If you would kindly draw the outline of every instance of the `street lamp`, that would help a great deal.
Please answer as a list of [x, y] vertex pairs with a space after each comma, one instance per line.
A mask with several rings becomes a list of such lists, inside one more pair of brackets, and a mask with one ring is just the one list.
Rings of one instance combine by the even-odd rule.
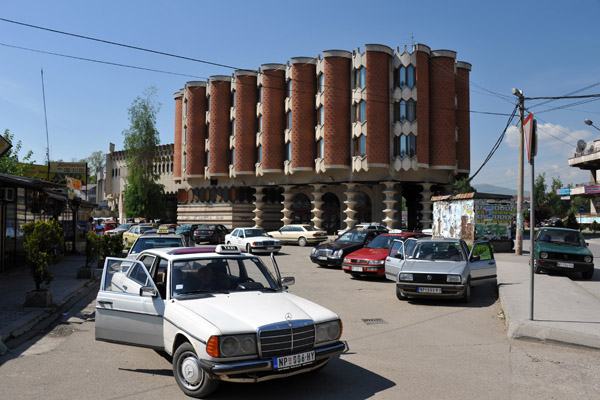
[[588, 119], [585, 119], [584, 121], [587, 125], [591, 126], [600, 131], [600, 128], [596, 127], [593, 123], [594, 122]]

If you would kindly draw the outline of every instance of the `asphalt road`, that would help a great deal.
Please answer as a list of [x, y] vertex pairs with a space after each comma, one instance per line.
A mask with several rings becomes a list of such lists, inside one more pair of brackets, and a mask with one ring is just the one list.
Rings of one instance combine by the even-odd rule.
[[[223, 384], [211, 398], [218, 399], [366, 399], [569, 399], [600, 398], [600, 351], [548, 344], [510, 340], [506, 338], [502, 314], [492, 286], [474, 288], [472, 302], [466, 305], [455, 301], [437, 301], [401, 302], [396, 299], [393, 282], [374, 279], [354, 279], [340, 270], [316, 267], [308, 258], [310, 247], [285, 246], [278, 260], [283, 276], [295, 276], [296, 284], [289, 291], [333, 309], [341, 316], [344, 324], [343, 338], [349, 343], [350, 351], [332, 362], [320, 372], [255, 384]], [[94, 341], [94, 302], [91, 296], [78, 304], [51, 330], [0, 358], [0, 397], [10, 399], [172, 399], [187, 398], [175, 384], [169, 359], [152, 350]], [[380, 323], [366, 324], [371, 318]]]

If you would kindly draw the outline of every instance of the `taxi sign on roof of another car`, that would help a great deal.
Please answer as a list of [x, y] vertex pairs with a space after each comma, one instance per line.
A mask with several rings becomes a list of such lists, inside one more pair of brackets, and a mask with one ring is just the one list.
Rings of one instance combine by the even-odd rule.
[[157, 231], [157, 234], [168, 234], [169, 232], [168, 227], [164, 226], [160, 227], [159, 227]]
[[238, 248], [237, 246], [231, 245], [218, 245], [216, 248], [216, 252], [220, 254], [241, 254], [241, 252]]

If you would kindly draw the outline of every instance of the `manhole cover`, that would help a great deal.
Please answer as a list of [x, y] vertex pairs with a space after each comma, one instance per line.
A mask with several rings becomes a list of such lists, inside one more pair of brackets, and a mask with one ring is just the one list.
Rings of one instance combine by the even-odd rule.
[[362, 320], [366, 325], [381, 324], [386, 324], [386, 323], [383, 319], [379, 318], [371, 318], [369, 319], [362, 319]]

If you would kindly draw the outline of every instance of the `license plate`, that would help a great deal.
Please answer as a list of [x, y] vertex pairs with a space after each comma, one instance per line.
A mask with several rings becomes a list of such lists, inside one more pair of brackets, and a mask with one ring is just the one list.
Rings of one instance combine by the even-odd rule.
[[440, 294], [442, 293], [442, 289], [441, 288], [431, 287], [418, 287], [417, 290], [420, 293], [425, 293]]
[[277, 357], [273, 359], [273, 369], [278, 370], [286, 369], [310, 363], [315, 361], [315, 351], [308, 351], [310, 352], [301, 353], [293, 355], [281, 357]]
[[266, 247], [267, 250], [272, 250], [275, 248], [273, 247]]
[[350, 268], [352, 269], [350, 270], [355, 271], [362, 272], [363, 270], [363, 268], [362, 267], [358, 267], [354, 266]]
[[574, 268], [574, 264], [572, 263], [557, 262], [557, 266], [559, 267], [568, 268]]
[[318, 256], [317, 259], [320, 260], [327, 260], [327, 257], [325, 256]]

